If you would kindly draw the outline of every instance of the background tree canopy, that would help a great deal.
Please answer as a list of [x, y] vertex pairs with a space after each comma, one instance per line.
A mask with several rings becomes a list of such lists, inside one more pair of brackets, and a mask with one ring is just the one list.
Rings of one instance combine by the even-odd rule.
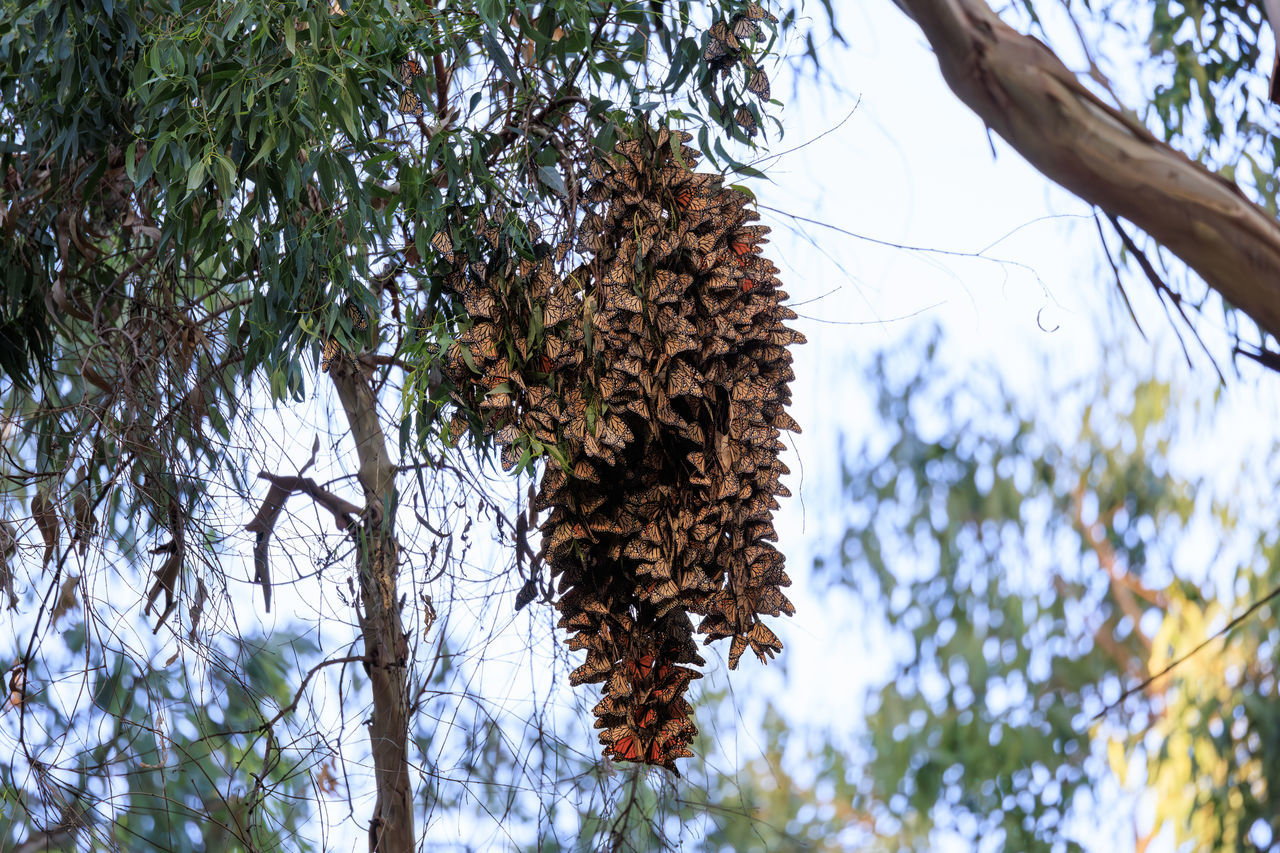
[[[11, 626], [0, 769], [5, 849], [414, 849], [448, 843], [470, 849], [933, 849], [940, 843], [1023, 850], [1075, 848], [1109, 801], [1151, 798], [1127, 845], [1270, 850], [1277, 840], [1275, 614], [1267, 604], [1167, 676], [1129, 694], [1280, 584], [1266, 478], [1275, 454], [1254, 460], [1228, 491], [1185, 474], [1177, 455], [1214, 404], [1185, 396], [1163, 378], [1111, 367], [1037, 408], [945, 361], [946, 342], [921, 332], [840, 379], [870, 389], [875, 427], [840, 442], [839, 501], [808, 509], [822, 535], [805, 550], [782, 537], [796, 579], [852, 602], [889, 675], [852, 729], [842, 708], [822, 727], [791, 718], [777, 695], [766, 675], [726, 683], [715, 666], [692, 696], [700, 729], [679, 776], [601, 757], [588, 721], [599, 691], [562, 684], [581, 658], [562, 649], [540, 545], [534, 486], [560, 448], [522, 433], [503, 474], [490, 396], [516, 393], [514, 378], [468, 391], [486, 310], [449, 275], [501, 273], [518, 290], [526, 264], [556, 264], [559, 277], [587, 276], [591, 168], [648, 125], [682, 130], [735, 197], [788, 179], [760, 154], [807, 143], [783, 137], [782, 100], [802, 103], [845, 85], [837, 47], [865, 37], [855, 11], [819, 4], [589, 2], [406, 4], [0, 3], [0, 399], [4, 508], [0, 523], [0, 598]], [[1237, 350], [1267, 361], [1280, 321], [1276, 114], [1264, 96], [1274, 42], [1254, 1], [1182, 2], [894, 0], [919, 26], [956, 94], [1037, 168], [1095, 206], [1105, 270], [1125, 294], [1149, 285], [1186, 338], [1221, 325]], [[1166, 321], [1125, 297], [1108, 310], [1149, 330]]]

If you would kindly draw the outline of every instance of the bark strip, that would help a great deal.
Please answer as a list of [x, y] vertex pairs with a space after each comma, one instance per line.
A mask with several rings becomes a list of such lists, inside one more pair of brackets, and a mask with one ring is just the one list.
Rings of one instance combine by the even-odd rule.
[[942, 74], [956, 95], [1038, 170], [1084, 200], [1133, 223], [1180, 258], [1231, 305], [1245, 312], [1265, 331], [1280, 338], [1280, 223], [1246, 198], [1236, 185], [1186, 157], [1089, 91], [1046, 45], [1009, 27], [981, 0], [894, 0], [921, 28], [937, 55]]

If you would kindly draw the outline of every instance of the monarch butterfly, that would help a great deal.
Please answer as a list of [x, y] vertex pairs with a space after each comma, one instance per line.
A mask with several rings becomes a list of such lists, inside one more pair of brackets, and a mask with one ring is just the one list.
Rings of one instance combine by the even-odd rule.
[[431, 240], [431, 245], [445, 256], [446, 260], [453, 261], [454, 257], [454, 249], [452, 239], [447, 231], [441, 230], [434, 235]]
[[413, 79], [420, 76], [423, 76], [424, 72], [420, 64], [414, 59], [406, 58], [400, 62], [397, 69], [399, 78], [404, 85], [410, 85]]
[[416, 93], [406, 88], [401, 94], [398, 110], [400, 113], [413, 115], [420, 118], [426, 114], [420, 97]]
[[808, 342], [803, 334], [797, 331], [784, 328], [781, 329], [770, 332], [768, 338], [770, 343], [779, 346], [787, 346], [793, 344], [802, 344]]
[[740, 39], [747, 39], [760, 40], [765, 36], [760, 26], [748, 17], [744, 15], [737, 15], [733, 20], [732, 27], [732, 31], [735, 36]]
[[777, 587], [769, 586], [759, 590], [759, 595], [756, 601], [757, 612], [777, 616], [783, 613], [790, 616], [795, 614], [794, 606]]
[[661, 263], [678, 250], [680, 243], [678, 235], [674, 233], [668, 233], [654, 241], [647, 254], [651, 264]]
[[617, 760], [639, 761], [641, 753], [638, 739], [632, 733], [621, 737], [614, 742], [612, 749], [614, 755]]
[[797, 433], [802, 431], [800, 425], [787, 413], [783, 411], [779, 411], [773, 418], [773, 426], [778, 429]]
[[618, 143], [615, 147], [615, 151], [630, 159], [639, 156], [641, 153], [640, 141], [636, 139], [630, 139]]
[[686, 690], [690, 682], [696, 677], [700, 677], [699, 673], [684, 667], [671, 667], [672, 672], [661, 687], [653, 692], [653, 697], [662, 703], [669, 703]]
[[538, 300], [545, 299], [556, 281], [554, 268], [548, 263], [540, 262], [534, 268], [529, 290], [530, 299]]
[[519, 460], [521, 455], [521, 449], [516, 445], [512, 444], [503, 448], [501, 454], [501, 465], [505, 471], [511, 471], [515, 466]]
[[580, 420], [584, 418], [586, 413], [586, 404], [584, 399], [580, 390], [573, 389], [565, 394], [563, 405], [563, 415], [565, 419], [574, 420]]
[[709, 210], [712, 206], [714, 200], [709, 196], [704, 182], [685, 184], [677, 194], [676, 199], [680, 210], [687, 212], [701, 212]]
[[659, 602], [668, 600], [674, 598], [680, 594], [680, 587], [675, 584], [673, 580], [661, 580], [646, 586], [642, 591], [642, 596], [650, 601]]
[[723, 21], [717, 21], [710, 29], [708, 33], [709, 38], [703, 53], [703, 57], [713, 72], [730, 66], [737, 59], [741, 44], [735, 35]]
[[588, 526], [592, 533], [619, 536], [627, 536], [631, 532], [625, 524], [617, 517], [598, 515], [588, 520]]
[[[611, 447], [602, 442], [593, 434], [585, 429], [585, 421], [581, 437], [583, 444], [583, 449], [588, 456], [599, 460], [607, 466], [612, 464], [615, 460], [615, 455]], [[572, 431], [574, 425], [569, 427]]]
[[504, 445], [511, 445], [517, 440], [520, 434], [519, 430], [515, 424], [508, 423], [496, 434], [495, 438], [498, 443]]
[[596, 420], [596, 434], [598, 439], [604, 443], [616, 448], [622, 448], [630, 441], [634, 441], [634, 435], [625, 422], [616, 415], [610, 415]]
[[606, 271], [602, 278], [602, 282], [608, 286], [613, 286], [630, 285], [634, 280], [635, 274], [624, 264], [614, 262]]
[[561, 288], [550, 297], [543, 313], [543, 321], [544, 327], [551, 327], [572, 318], [579, 311], [579, 306], [573, 295], [566, 288]]
[[746, 17], [752, 20], [767, 20], [774, 24], [778, 23], [777, 17], [765, 10], [760, 3], [752, 1], [747, 4], [745, 11]]
[[644, 368], [642, 363], [639, 359], [625, 356], [616, 360], [614, 364], [615, 368], [623, 373], [633, 377], [640, 377], [644, 372]]
[[571, 685], [575, 686], [585, 683], [592, 683], [605, 680], [605, 676], [612, 668], [612, 664], [607, 658], [589, 653], [586, 661], [570, 673], [569, 680]]
[[598, 712], [603, 709], [609, 712], [621, 712], [621, 704], [616, 700], [632, 696], [633, 690], [633, 685], [624, 668], [614, 668], [609, 678], [605, 689], [608, 695], [594, 710]]
[[628, 140], [617, 145], [616, 151], [622, 155], [625, 161], [620, 172], [632, 171], [637, 176], [646, 172], [649, 168], [648, 157], [642, 149], [638, 140]]
[[640, 188], [640, 169], [630, 164], [628, 164], [614, 172], [614, 179], [617, 184], [620, 184], [623, 189], [632, 192], [637, 192]]
[[322, 372], [328, 372], [335, 359], [337, 359], [340, 351], [340, 347], [336, 338], [330, 337], [326, 341], [323, 348], [322, 359], [320, 367]]
[[364, 330], [367, 326], [367, 316], [362, 307], [353, 301], [348, 300], [344, 306], [345, 312], [352, 323], [354, 329], [359, 330]]
[[684, 427], [686, 423], [674, 410], [671, 406], [670, 401], [666, 394], [659, 390], [656, 401], [656, 414], [659, 421], [669, 426], [676, 427]]
[[682, 352], [691, 351], [696, 351], [699, 347], [698, 341], [693, 337], [686, 335], [670, 335], [663, 339], [663, 349], [664, 353], [668, 358], [672, 358]]
[[647, 653], [629, 662], [629, 667], [633, 673], [633, 677], [639, 680], [647, 678], [654, 666], [654, 655], [651, 653]]
[[754, 116], [747, 108], [744, 107], [737, 110], [734, 115], [734, 119], [747, 135], [749, 137], [754, 137], [759, 130], [758, 125]]
[[770, 82], [766, 73], [760, 69], [756, 69], [749, 76], [747, 82], [747, 89], [764, 100], [769, 100], [771, 96]]
[[656, 709], [650, 707], [645, 709], [639, 717], [638, 724], [641, 728], [651, 728], [658, 722], [658, 715]]
[[493, 292], [487, 289], [482, 290], [474, 287], [463, 294], [464, 306], [470, 316], [493, 319], [497, 317], [499, 312], [497, 300]]
[[750, 642], [752, 649], [763, 662], [767, 662], [767, 657], [771, 657], [782, 649], [782, 643], [773, 631], [762, 623], [758, 622], [746, 633], [746, 638]]
[[605, 616], [609, 615], [609, 610], [605, 603], [593, 596], [584, 596], [578, 604], [584, 612], [597, 614]]
[[643, 310], [643, 303], [627, 286], [612, 286], [606, 285], [603, 289], [602, 307], [597, 313], [597, 319], [603, 326], [606, 316], [619, 312], [625, 312], [631, 314], [640, 314]]
[[696, 256], [706, 257], [713, 252], [719, 235], [715, 233], [697, 235], [687, 231], [682, 240], [683, 245]]
[[499, 330], [493, 323], [481, 322], [473, 326], [458, 337], [462, 342], [475, 345], [471, 349], [487, 359], [496, 359], [498, 355]]
[[729, 239], [729, 247], [734, 256], [739, 266], [745, 266], [747, 262], [746, 257], [757, 250], [757, 246], [739, 233]]
[[676, 360], [668, 370], [667, 383], [668, 393], [673, 397], [700, 397], [704, 396], [701, 374], [682, 360]]
[[611, 171], [610, 165], [605, 159], [595, 159], [588, 165], [588, 174], [593, 180], [602, 181], [606, 179]]
[[678, 290], [679, 280], [676, 274], [668, 270], [656, 270], [649, 279], [646, 295], [650, 302], [659, 303], [679, 302], [680, 294]]

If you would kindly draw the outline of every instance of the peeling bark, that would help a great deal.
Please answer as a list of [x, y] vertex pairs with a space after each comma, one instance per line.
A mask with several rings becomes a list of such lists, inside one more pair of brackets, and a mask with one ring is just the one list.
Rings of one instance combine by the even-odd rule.
[[956, 95], [1038, 170], [1084, 200], [1136, 225], [1182, 260], [1230, 304], [1248, 314], [1264, 331], [1280, 338], [1280, 223], [1246, 198], [1236, 185], [1193, 161], [1091, 93], [1045, 44], [1006, 25], [983, 0], [894, 0], [921, 28], [937, 55], [942, 74]]
[[376, 399], [368, 381], [349, 358], [329, 370], [354, 437], [359, 463], [359, 480], [364, 490], [366, 506], [354, 533], [358, 548], [361, 606], [358, 614], [372, 690], [373, 708], [369, 729], [378, 796], [369, 829], [370, 853], [412, 853], [415, 848], [413, 801], [407, 753], [409, 716], [408, 685], [409, 647], [402, 623], [397, 593], [399, 552], [394, 535], [392, 498], [395, 470], [389, 455], [386, 438], [377, 415]]

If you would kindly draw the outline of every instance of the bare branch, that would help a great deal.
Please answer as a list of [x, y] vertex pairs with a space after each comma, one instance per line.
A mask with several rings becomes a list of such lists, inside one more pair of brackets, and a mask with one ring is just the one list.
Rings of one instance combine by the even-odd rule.
[[270, 612], [271, 594], [271, 584], [269, 566], [269, 545], [274, 526], [289, 496], [298, 492], [305, 493], [334, 516], [338, 530], [343, 531], [347, 530], [361, 511], [359, 507], [327, 491], [312, 479], [301, 475], [314, 464], [319, 447], [319, 436], [314, 440], [311, 458], [300, 470], [297, 476], [279, 476], [260, 470], [258, 477], [269, 482], [271, 486], [254, 518], [244, 528], [257, 534], [254, 550], [255, 575], [253, 583], [262, 584], [266, 612]]

